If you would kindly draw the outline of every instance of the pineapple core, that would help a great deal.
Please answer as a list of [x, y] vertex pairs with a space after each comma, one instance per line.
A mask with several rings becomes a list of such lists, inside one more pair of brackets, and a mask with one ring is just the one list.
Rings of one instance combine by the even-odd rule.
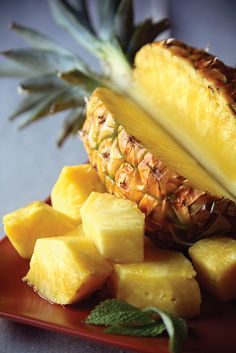
[[112, 268], [100, 255], [91, 241], [85, 237], [64, 236], [62, 237], [47, 238], [37, 240], [32, 258], [30, 264], [30, 270], [23, 280], [33, 287], [36, 292], [51, 302], [59, 304], [70, 304], [84, 299], [101, 287], [111, 272]]
[[210, 293], [214, 295], [224, 302], [227, 302], [236, 299], [236, 240], [228, 237], [213, 237], [204, 239], [197, 242], [188, 250], [193, 263], [194, 268], [195, 268], [200, 285]]
[[200, 313], [200, 305], [201, 299], [200, 290], [197, 282], [194, 278], [196, 274], [190, 262], [182, 253], [170, 250], [154, 249], [145, 249], [145, 258], [143, 263], [125, 264], [114, 264], [114, 270], [109, 281], [113, 295], [118, 299], [126, 301], [141, 308], [149, 306], [155, 306], [171, 314], [179, 315], [185, 317], [194, 317]]
[[57, 181], [54, 186], [51, 193], [51, 198], [52, 206], [57, 210], [73, 218], [77, 221], [81, 221], [80, 213], [80, 209], [83, 204], [89, 195], [92, 191], [105, 192], [105, 187], [101, 182], [95, 169], [89, 164], [73, 166], [65, 166], [62, 170]]
[[93, 192], [81, 208], [81, 213], [83, 228], [85, 235], [93, 241], [101, 255], [112, 263], [124, 263], [139, 262], [143, 261], [144, 237], [144, 215], [135, 203], [129, 200], [121, 199], [107, 193], [99, 193]]
[[3, 217], [3, 222], [5, 231], [11, 243], [22, 258], [30, 259], [32, 255], [35, 243], [38, 238], [42, 238], [56, 236], [60, 236], [71, 230], [75, 227], [75, 223], [73, 219], [55, 210], [50, 206], [42, 202], [36, 201]]

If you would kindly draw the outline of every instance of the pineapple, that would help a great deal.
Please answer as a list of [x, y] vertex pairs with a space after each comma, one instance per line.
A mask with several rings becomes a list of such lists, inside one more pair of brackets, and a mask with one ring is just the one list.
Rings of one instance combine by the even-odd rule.
[[[82, 138], [91, 163], [96, 168], [101, 179], [109, 192], [119, 197], [126, 198], [136, 202], [141, 210], [146, 214], [146, 232], [155, 242], [158, 246], [178, 248], [188, 247], [195, 241], [202, 237], [214, 235], [217, 230], [219, 233], [234, 232], [236, 209], [235, 204], [230, 200], [210, 194], [192, 186], [187, 179], [170, 169], [162, 159], [157, 157], [156, 141], [162, 141], [159, 151], [163, 148], [175, 159], [182, 158], [183, 164], [185, 157], [181, 150], [178, 150], [178, 145], [174, 145], [164, 130], [158, 127], [145, 112], [140, 110], [129, 100], [107, 89], [98, 88], [91, 97], [87, 109], [87, 118], [82, 129]], [[139, 143], [145, 139], [145, 145]], [[139, 141], [134, 138], [138, 134]]]
[[55, 210], [50, 206], [42, 202], [37, 201], [8, 214], [3, 217], [3, 222], [5, 231], [10, 241], [20, 256], [26, 259], [30, 259], [33, 253], [34, 246], [37, 239], [40, 238], [60, 236], [73, 229], [76, 225], [73, 219]]
[[139, 262], [143, 261], [144, 237], [144, 214], [140, 211], [135, 203], [128, 200], [121, 199], [106, 193], [103, 194], [92, 192], [81, 209], [81, 214], [84, 233], [87, 237], [93, 241], [101, 255], [110, 262], [115, 263], [124, 263]]
[[83, 300], [102, 286], [104, 282], [111, 272], [112, 268], [101, 256], [96, 249], [91, 241], [85, 237], [67, 236], [50, 238], [38, 239], [36, 243], [33, 255], [30, 262], [30, 270], [22, 280], [26, 282], [37, 292], [43, 297], [51, 302], [59, 304], [69, 304]]
[[[149, 44], [170, 25], [167, 18], [155, 24], [150, 18], [139, 24], [134, 24], [132, 1], [125, 0], [107, 1], [105, 7], [103, 0], [95, 2], [95, 14], [98, 25], [95, 29], [85, 2], [71, 2], [67, 0], [50, 0], [50, 5], [55, 22], [64, 28], [84, 47], [102, 63], [102, 70], [98, 74], [77, 55], [71, 53], [46, 35], [15, 23], [11, 27], [34, 48], [11, 50], [1, 53], [8, 59], [0, 65], [0, 75], [24, 76], [19, 89], [28, 95], [12, 115], [12, 119], [26, 112], [31, 118], [23, 122], [23, 127], [48, 115], [71, 108], [58, 142], [60, 146], [69, 135], [76, 134], [83, 126], [82, 137], [91, 162], [96, 169], [108, 192], [135, 201], [146, 216], [146, 231], [159, 245], [178, 248], [190, 246], [194, 241], [215, 234], [232, 233], [235, 225], [236, 207], [233, 201], [236, 195], [236, 178], [234, 164], [236, 153], [235, 115], [236, 111], [235, 70], [226, 66], [214, 56], [175, 40], [170, 40]], [[88, 103], [86, 123], [84, 101], [100, 86], [104, 88], [94, 93]], [[128, 103], [124, 96], [130, 98], [134, 103]]]
[[145, 249], [145, 259], [143, 263], [137, 264], [115, 264], [113, 272], [110, 279], [109, 284], [114, 296], [120, 300], [124, 300], [132, 304], [141, 308], [149, 306], [157, 307], [169, 313], [187, 317], [194, 317], [200, 313], [200, 307], [201, 297], [199, 287], [197, 282], [194, 278], [196, 274], [190, 262], [184, 255], [179, 252], [163, 249], [149, 249]]
[[226, 302], [236, 299], [236, 284], [235, 280], [236, 272], [236, 240], [229, 237], [224, 237], [214, 237], [206, 239], [203, 239], [195, 243], [189, 250], [189, 254], [192, 260], [195, 271], [196, 270], [198, 279], [201, 286], [214, 295], [223, 301]]
[[71, 217], [76, 221], [81, 221], [80, 210], [81, 207], [89, 195], [92, 191], [105, 192], [105, 187], [101, 182], [95, 169], [89, 164], [73, 166], [65, 166], [62, 170], [57, 181], [54, 186], [51, 193], [51, 201], [53, 208]]
[[83, 229], [82, 224], [79, 224], [79, 225], [75, 227], [71, 230], [65, 233], [63, 236], [77, 236], [75, 237], [81, 236], [85, 236]]

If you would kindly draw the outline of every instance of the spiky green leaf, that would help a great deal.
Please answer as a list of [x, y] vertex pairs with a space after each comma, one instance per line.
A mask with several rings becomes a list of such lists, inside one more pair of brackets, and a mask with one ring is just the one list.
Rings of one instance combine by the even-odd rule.
[[10, 120], [14, 120], [14, 119], [22, 114], [23, 114], [30, 110], [36, 105], [40, 102], [45, 99], [46, 95], [44, 94], [32, 94], [27, 96], [23, 99], [22, 99], [15, 109], [9, 117]]
[[46, 73], [58, 71], [64, 71], [76, 68], [82, 71], [84, 70], [83, 63], [77, 58], [72, 55], [59, 53], [51, 50], [46, 50], [35, 48], [25, 48], [23, 49], [14, 49], [2, 52], [3, 55], [9, 59], [14, 61], [22, 66], [27, 67], [34, 70], [39, 73]]
[[114, 35], [114, 22], [115, 16], [117, 9], [119, 6], [121, 1], [119, 0], [97, 0], [96, 3], [96, 12], [98, 20], [98, 27], [97, 31], [99, 38], [100, 38], [105, 41], [110, 41], [111, 39]]
[[131, 62], [133, 62], [134, 57], [136, 53], [140, 48], [146, 44], [151, 42], [160, 34], [164, 31], [169, 28], [170, 24], [169, 19], [164, 19], [158, 22], [154, 22], [153, 23], [151, 19], [146, 19], [141, 23], [137, 25], [133, 34], [129, 42], [127, 49], [127, 54]]
[[83, 25], [78, 19], [76, 13], [75, 15], [74, 8], [65, 0], [49, 0], [49, 2], [53, 16], [57, 24], [62, 27], [70, 33], [76, 40], [80, 44], [84, 47], [94, 55], [99, 55], [102, 50], [102, 45], [100, 41], [98, 41], [96, 37], [92, 34], [90, 30]]
[[35, 104], [31, 109], [27, 111], [27, 117], [25, 121], [20, 126], [20, 128], [23, 128], [38, 120], [42, 118], [59, 112], [65, 110], [77, 107], [85, 104], [84, 101], [84, 96], [86, 96], [86, 92], [79, 87], [68, 87], [70, 88], [54, 91], [44, 96], [42, 100]]
[[92, 93], [94, 89], [100, 85], [100, 82], [94, 78], [90, 77], [78, 70], [75, 69], [70, 71], [64, 72], [59, 72], [58, 75], [59, 78], [74, 85], [79, 85], [79, 86], [84, 88], [88, 91]]
[[33, 71], [26, 67], [22, 67], [22, 66], [15, 63], [9, 60], [5, 60], [0, 62], [0, 77], [28, 77], [32, 75], [33, 73]]
[[70, 114], [68, 115], [64, 121], [62, 130], [61, 131], [57, 140], [57, 143], [58, 147], [61, 147], [69, 136], [77, 134], [79, 130], [81, 130], [82, 127], [85, 119], [85, 111], [84, 107], [78, 107], [78, 108], [71, 110]]
[[132, 34], [134, 29], [133, 16], [133, 1], [131, 0], [122, 0], [117, 10], [114, 21], [115, 29], [115, 33], [123, 50], [125, 50], [127, 46]]
[[67, 83], [62, 81], [58, 78], [57, 74], [53, 73], [47, 73], [49, 74], [45, 74], [37, 76], [33, 76], [21, 82], [19, 85], [20, 90], [33, 93], [38, 92], [44, 92], [50, 90], [54, 90], [64, 88], [67, 86]]
[[13, 22], [10, 26], [10, 28], [18, 34], [28, 43], [32, 46], [37, 48], [53, 50], [67, 54], [69, 53], [66, 49], [62, 47], [58, 44], [52, 39], [46, 35], [34, 29]]

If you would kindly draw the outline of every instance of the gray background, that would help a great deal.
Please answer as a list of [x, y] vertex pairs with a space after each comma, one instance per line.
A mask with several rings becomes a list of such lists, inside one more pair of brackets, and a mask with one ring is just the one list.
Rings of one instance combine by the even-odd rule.
[[[6, 119], [20, 98], [16, 93], [16, 80], [0, 80], [0, 162], [1, 167], [0, 180], [0, 216], [34, 200], [43, 199], [48, 195], [63, 165], [78, 164], [86, 160], [86, 155], [78, 137], [67, 142], [62, 149], [58, 150], [54, 144], [63, 118], [63, 114], [55, 115], [20, 132], [17, 131], [17, 123], [13, 124]], [[217, 55], [231, 65], [236, 65], [236, 43], [235, 39], [236, 29], [236, 2], [232, 0], [196, 0], [173, 0], [168, 4], [166, 0], [158, 1], [151, 1], [139, 0], [135, 2], [137, 10], [137, 18], [145, 17], [151, 10], [155, 17], [161, 16], [168, 12], [172, 22], [172, 36], [199, 47], [210, 47], [210, 51]], [[0, 320], [0, 353], [20, 352], [24, 353], [33, 352], [87, 352], [100, 352], [115, 353], [119, 350], [65, 336], [18, 324]], [[46, 0], [1, 0], [0, 13], [0, 51], [25, 45], [16, 35], [7, 29], [7, 24], [13, 20], [43, 30], [61, 41], [66, 47], [75, 51], [81, 51], [73, 40], [61, 30], [54, 25], [50, 16]], [[95, 1], [90, 0], [91, 6]], [[3, 235], [3, 227], [0, 234]]]

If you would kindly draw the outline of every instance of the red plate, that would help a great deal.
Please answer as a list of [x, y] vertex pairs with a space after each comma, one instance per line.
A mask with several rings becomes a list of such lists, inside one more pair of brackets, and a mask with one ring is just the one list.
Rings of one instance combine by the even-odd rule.
[[[164, 353], [168, 352], [168, 341], [167, 337], [155, 338], [141, 338], [106, 334], [102, 332], [102, 328], [85, 324], [84, 319], [97, 303], [96, 299], [91, 300], [78, 305], [64, 306], [49, 303], [41, 298], [20, 279], [27, 273], [29, 264], [28, 261], [21, 259], [12, 246], [6, 237], [0, 241], [0, 317], [51, 330], [115, 346], [131, 350], [135, 352], [148, 353]], [[202, 304], [202, 313], [201, 317], [189, 321], [189, 337], [183, 350], [184, 353], [211, 353], [219, 352], [236, 353], [236, 303], [227, 304], [223, 304], [211, 297], [205, 297]]]

